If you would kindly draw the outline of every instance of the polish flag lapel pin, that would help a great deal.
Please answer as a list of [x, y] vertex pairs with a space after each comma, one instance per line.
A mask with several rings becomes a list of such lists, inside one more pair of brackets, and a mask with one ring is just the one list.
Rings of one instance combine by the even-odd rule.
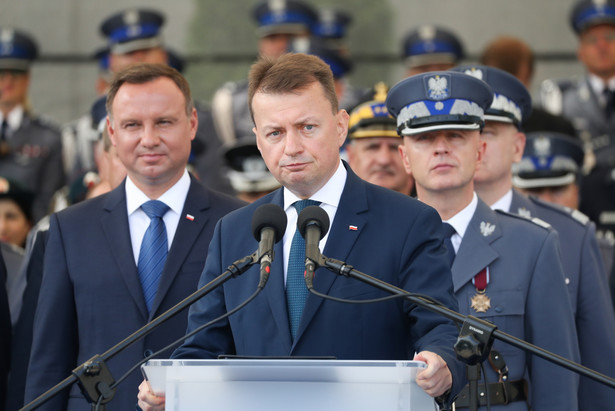
[[186, 219], [190, 221], [194, 221], [194, 216], [190, 214], [186, 214]]

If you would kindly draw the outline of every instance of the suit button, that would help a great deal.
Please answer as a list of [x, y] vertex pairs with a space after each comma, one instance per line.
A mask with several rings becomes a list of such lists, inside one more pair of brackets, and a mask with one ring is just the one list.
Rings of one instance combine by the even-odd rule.
[[146, 349], [143, 354], [144, 358], [148, 357], [153, 354], [153, 351], [150, 349]]

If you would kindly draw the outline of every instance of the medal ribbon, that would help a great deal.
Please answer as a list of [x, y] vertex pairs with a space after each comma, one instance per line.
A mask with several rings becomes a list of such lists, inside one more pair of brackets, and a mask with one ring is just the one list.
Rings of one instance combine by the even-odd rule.
[[489, 281], [487, 268], [483, 268], [473, 279], [473, 283], [478, 291], [484, 291]]

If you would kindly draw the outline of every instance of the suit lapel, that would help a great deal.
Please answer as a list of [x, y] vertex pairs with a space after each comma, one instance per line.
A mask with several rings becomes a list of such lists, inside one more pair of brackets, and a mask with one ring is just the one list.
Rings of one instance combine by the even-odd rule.
[[499, 257], [499, 253], [490, 244], [501, 236], [502, 232], [498, 222], [497, 215], [483, 202], [479, 198], [477, 208], [467, 228], [452, 267], [454, 290], [456, 292], [461, 288], [477, 274]]
[[[289, 321], [285, 295], [284, 268], [283, 241], [279, 241], [274, 247], [274, 258], [271, 269], [271, 275], [263, 292], [266, 294], [268, 303], [270, 307], [275, 323], [279, 330], [279, 334], [283, 341], [289, 352], [292, 344], [290, 332]], [[272, 195], [270, 203], [279, 205], [282, 209], [284, 204], [283, 197], [283, 190], [279, 189]]]
[[[157, 311], [166, 294], [196, 241], [200, 233], [209, 219], [207, 211], [211, 206], [210, 199], [205, 189], [191, 176], [191, 183], [172, 243], [167, 258], [162, 274], [158, 290], [152, 305], [151, 316], [158, 315]], [[195, 218], [191, 219], [186, 218], [188, 214]], [[205, 259], [207, 250], [202, 250]]]
[[121, 276], [143, 318], [147, 318], [148, 314], [144, 299], [135, 261], [130, 236], [125, 191], [125, 185], [124, 183], [109, 193], [104, 206], [106, 213], [101, 219], [102, 229], [105, 235], [109, 247], [114, 257]]
[[[360, 214], [368, 210], [365, 187], [366, 183], [358, 178], [350, 169], [346, 167], [348, 173], [346, 182], [329, 234], [323, 254], [328, 257], [344, 261], [349, 255], [363, 228], [367, 225], [367, 219]], [[298, 340], [313, 318], [324, 300], [311, 294], [308, 296], [298, 331], [296, 340]], [[339, 276], [325, 268], [320, 268], [315, 272], [314, 286], [319, 292], [327, 294], [332, 286]], [[358, 230], [351, 230], [349, 226], [356, 226]]]

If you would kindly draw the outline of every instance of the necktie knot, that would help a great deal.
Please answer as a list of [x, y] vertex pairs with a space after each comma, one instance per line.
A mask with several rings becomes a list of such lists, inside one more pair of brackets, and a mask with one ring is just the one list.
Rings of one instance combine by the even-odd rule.
[[169, 209], [169, 206], [162, 202], [158, 200], [150, 200], [140, 206], [147, 215], [150, 219], [157, 218], [162, 218], [166, 213]]
[[444, 235], [445, 233], [445, 238], [449, 238], [450, 239], [455, 233], [456, 235], [456, 231], [455, 229], [451, 224], [444, 222], [443, 225]]
[[296, 209], [298, 214], [302, 212], [307, 206], [317, 205], [317, 206], [321, 204], [321, 202], [309, 199], [305, 199], [303, 200], [297, 201], [292, 204], [292, 206]]

